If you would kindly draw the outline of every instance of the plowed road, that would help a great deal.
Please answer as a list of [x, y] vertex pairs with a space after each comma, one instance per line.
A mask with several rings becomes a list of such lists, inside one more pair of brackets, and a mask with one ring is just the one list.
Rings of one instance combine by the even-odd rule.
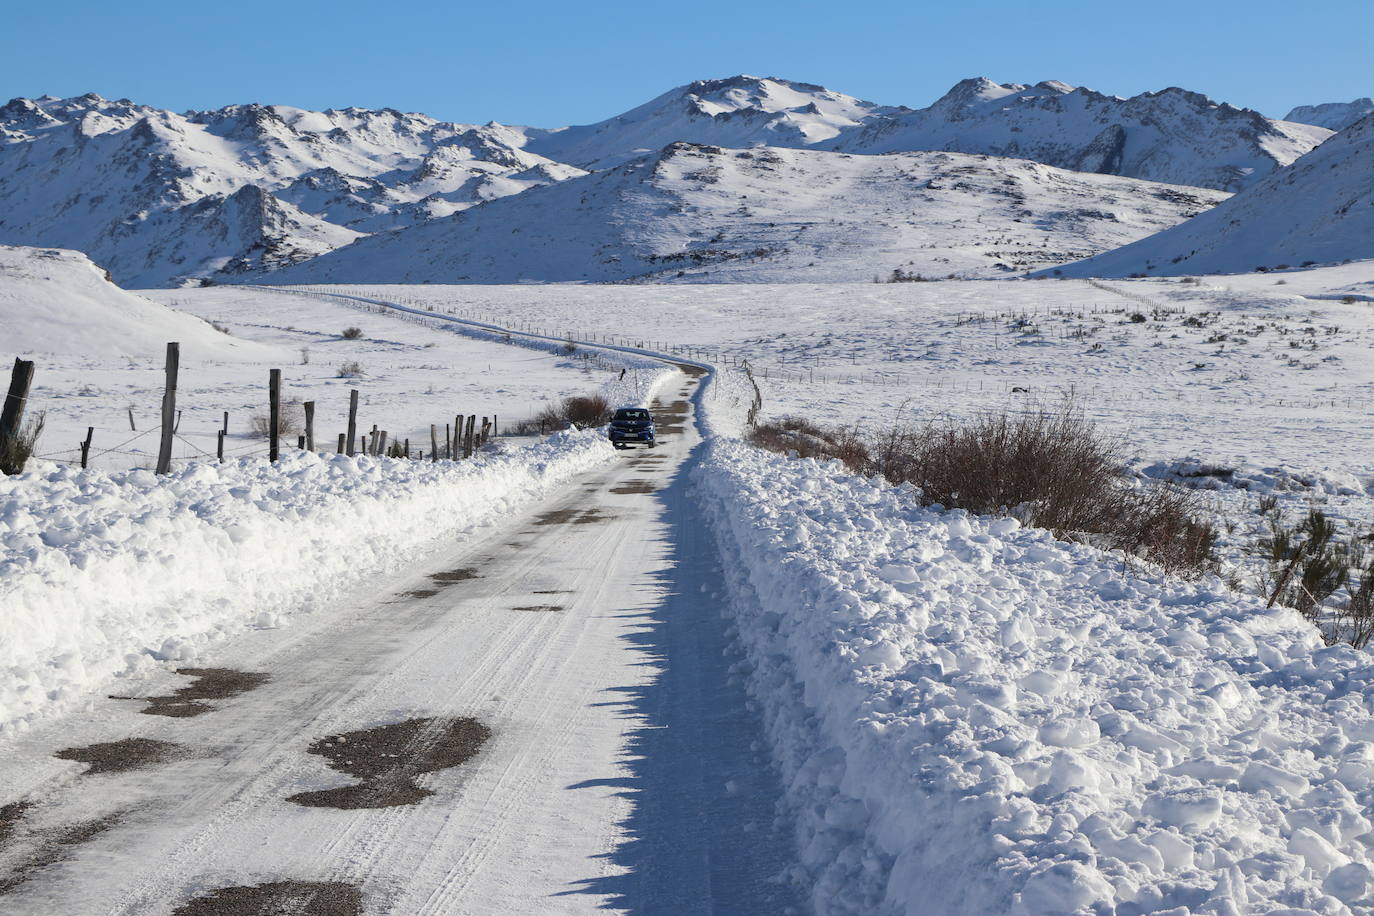
[[690, 499], [687, 476], [700, 442], [694, 418], [695, 379], [685, 376], [663, 396], [660, 448], [635, 451], [521, 516], [331, 613], [315, 614], [289, 629], [252, 632], [222, 647], [211, 671], [167, 675], [143, 698], [102, 700], [95, 709], [24, 737], [0, 763], [0, 778], [23, 802], [0, 809], [0, 911], [9, 914], [311, 913], [520, 914], [614, 911], [653, 913], [782, 913], [798, 908], [785, 883], [772, 880], [793, 858], [789, 828], [776, 820], [777, 788], [759, 753], [763, 743], [737, 678], [719, 605], [719, 560]]

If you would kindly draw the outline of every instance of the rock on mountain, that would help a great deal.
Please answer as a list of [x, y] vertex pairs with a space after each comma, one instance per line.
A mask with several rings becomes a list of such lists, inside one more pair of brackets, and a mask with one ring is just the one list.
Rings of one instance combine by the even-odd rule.
[[0, 241], [74, 248], [86, 252], [128, 286], [157, 286], [298, 261], [353, 240], [361, 233], [391, 229], [451, 213], [474, 203], [583, 173], [519, 148], [524, 136], [497, 125], [472, 128], [387, 109], [314, 112], [283, 106], [243, 105], [181, 115], [93, 94], [71, 99], [15, 99], [0, 109]]
[[827, 146], [843, 151], [869, 153], [935, 149], [1030, 159], [1066, 169], [1113, 174], [1169, 183], [1233, 191], [1249, 185], [1300, 157], [1330, 135], [1324, 128], [1272, 120], [1256, 112], [1213, 101], [1198, 93], [1172, 88], [1124, 99], [1050, 80], [1030, 86], [979, 79], [963, 80], [927, 109], [873, 114], [860, 126], [840, 134]]
[[180, 341], [185, 357], [221, 360], [264, 360], [290, 357], [279, 349], [227, 336], [200, 319], [122, 290], [82, 253], [66, 250], [0, 246], [0, 347], [0, 359], [44, 355], [161, 358], [167, 341]]
[[440, 220], [365, 239], [268, 277], [267, 282], [466, 282], [670, 280], [760, 282], [867, 281], [876, 274], [1001, 276], [1103, 250], [1175, 223], [1226, 198], [1224, 194], [1099, 175], [1073, 173], [1027, 161], [945, 153], [868, 156], [766, 147], [741, 150], [676, 142], [656, 156], [497, 200]]
[[1313, 106], [1297, 106], [1284, 117], [1288, 121], [1314, 125], [1335, 131], [1343, 130], [1374, 110], [1374, 98], [1364, 97], [1345, 103], [1326, 103]]
[[877, 115], [895, 115], [907, 109], [883, 107], [810, 84], [742, 75], [726, 79], [697, 81], [669, 91], [621, 115], [595, 124], [549, 130], [525, 129], [526, 149], [592, 170], [611, 167], [679, 141], [739, 148], [759, 145], [800, 148], [831, 140]]
[[1071, 277], [1235, 273], [1374, 258], [1374, 116], [1373, 112], [1289, 166], [1273, 173], [1219, 206], [1173, 228], [1124, 247], [1062, 268], [1062, 275]]

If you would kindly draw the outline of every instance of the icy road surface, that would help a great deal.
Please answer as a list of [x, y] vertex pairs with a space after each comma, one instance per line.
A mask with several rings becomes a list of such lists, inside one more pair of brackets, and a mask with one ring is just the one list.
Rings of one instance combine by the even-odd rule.
[[774, 819], [778, 793], [741, 685], [726, 672], [734, 662], [720, 613], [718, 560], [684, 488], [701, 441], [695, 427], [696, 379], [685, 376], [660, 399], [660, 447], [635, 451], [441, 561], [354, 596], [353, 605], [287, 630], [260, 630], [224, 647], [211, 669], [167, 676], [144, 697], [110, 700], [23, 737], [0, 764], [0, 782], [21, 789], [23, 801], [0, 808], [0, 910], [9, 914], [214, 914], [267, 912], [444, 914], [788, 912], [799, 898], [778, 876], [795, 858], [791, 825]]

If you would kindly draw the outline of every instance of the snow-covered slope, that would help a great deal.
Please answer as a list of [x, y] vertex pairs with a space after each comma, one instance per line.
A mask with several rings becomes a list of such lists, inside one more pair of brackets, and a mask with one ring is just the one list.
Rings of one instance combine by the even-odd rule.
[[518, 148], [524, 137], [498, 125], [474, 128], [387, 109], [314, 112], [282, 106], [245, 105], [183, 115], [93, 95], [70, 99], [15, 99], [0, 109], [0, 242], [68, 247], [83, 250], [128, 286], [158, 286], [250, 268], [267, 269], [308, 258], [368, 233], [443, 216], [474, 203], [582, 173]]
[[1374, 98], [1364, 97], [1345, 103], [1325, 103], [1312, 106], [1297, 106], [1284, 117], [1286, 121], [1315, 125], [1334, 131], [1343, 130], [1374, 110]]
[[927, 109], [874, 115], [862, 127], [846, 132], [828, 144], [835, 149], [865, 153], [936, 149], [1025, 158], [1068, 169], [1114, 174], [1165, 182], [1234, 191], [1293, 161], [1330, 135], [1326, 129], [1271, 120], [1254, 111], [1217, 103], [1200, 94], [1173, 87], [1124, 99], [1050, 80], [1029, 86], [976, 78], [962, 81]]
[[992, 276], [1072, 259], [1076, 252], [1104, 250], [1205, 209], [1225, 196], [1219, 193], [1060, 170], [1032, 162], [942, 153], [870, 156], [771, 148], [737, 150], [677, 143], [650, 158], [490, 203], [443, 220], [362, 240], [316, 260], [269, 276], [270, 282], [427, 282], [614, 281], [636, 278], [742, 281], [866, 280], [895, 270], [926, 275]]
[[168, 341], [180, 341], [184, 353], [204, 359], [228, 360], [257, 359], [286, 355], [270, 347], [224, 335], [200, 319], [124, 291], [108, 280], [103, 271], [81, 253], [62, 250], [0, 246], [0, 357], [6, 365], [13, 357], [33, 357], [41, 354], [100, 358], [117, 357], [160, 357]]
[[1223, 204], [1176, 227], [1130, 245], [1063, 268], [1064, 276], [1107, 276], [1242, 273], [1256, 270], [1374, 258], [1374, 114], [1370, 114], [1292, 165], [1272, 175]]
[[878, 115], [896, 116], [908, 109], [883, 107], [811, 84], [742, 75], [726, 79], [702, 80], [669, 91], [621, 115], [594, 124], [550, 130], [527, 129], [527, 148], [547, 156], [589, 168], [607, 168], [678, 141], [734, 147], [767, 146], [801, 148], [830, 140]]

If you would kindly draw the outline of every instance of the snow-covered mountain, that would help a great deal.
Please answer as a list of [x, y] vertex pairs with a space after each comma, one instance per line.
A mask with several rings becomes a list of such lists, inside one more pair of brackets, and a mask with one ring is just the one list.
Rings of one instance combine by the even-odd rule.
[[1227, 195], [1108, 176], [1076, 173], [1021, 160], [943, 153], [872, 156], [763, 147], [743, 150], [677, 142], [653, 157], [491, 202], [444, 219], [362, 240], [314, 260], [271, 275], [267, 282], [411, 282], [612, 281], [650, 279], [762, 282], [866, 280], [898, 270], [928, 276], [996, 276], [1069, 260], [1119, 245], [1206, 209]]
[[897, 116], [909, 109], [884, 107], [810, 84], [742, 75], [725, 79], [697, 81], [669, 91], [621, 115], [594, 124], [549, 130], [526, 129], [526, 148], [555, 159], [591, 169], [609, 168], [679, 141], [735, 148], [762, 146], [801, 148], [829, 142], [878, 116]]
[[1050, 80], [1030, 86], [979, 79], [963, 80], [927, 109], [879, 114], [830, 141], [830, 148], [865, 153], [936, 149], [1031, 159], [1062, 168], [1119, 175], [1170, 183], [1235, 191], [1296, 160], [1331, 134], [1324, 128], [1271, 120], [1252, 110], [1236, 108], [1175, 87], [1124, 99]]
[[1220, 205], [1180, 225], [1130, 245], [1062, 268], [1065, 277], [1236, 273], [1374, 258], [1374, 116], [1373, 112], [1305, 156]]
[[290, 355], [276, 348], [225, 335], [201, 319], [122, 290], [107, 278], [104, 271], [79, 252], [0, 245], [0, 357], [6, 366], [13, 357], [31, 357], [41, 354], [83, 357], [161, 358], [167, 341], [180, 341], [184, 355], [224, 361], [272, 359]]
[[1343, 130], [1374, 110], [1374, 98], [1364, 97], [1345, 103], [1327, 103], [1311, 106], [1297, 106], [1284, 117], [1286, 121], [1315, 125], [1335, 131]]
[[[679, 141], [732, 149], [763, 147], [871, 154], [930, 150], [1016, 158], [1068, 169], [1218, 189], [1242, 188], [1293, 160], [1331, 134], [1325, 128], [1276, 121], [1175, 88], [1124, 100], [1050, 81], [1031, 86], [967, 79], [926, 109], [880, 106], [813, 85], [771, 78], [741, 76], [691, 83], [599, 124], [556, 129], [451, 123], [388, 109], [307, 110], [286, 106], [250, 104], [182, 114], [100, 97], [17, 99], [0, 108], [0, 243], [73, 248], [85, 252], [128, 287], [164, 286], [271, 271], [311, 259], [367, 235], [412, 227], [545, 186], [652, 157]], [[1120, 235], [1063, 235], [1053, 194], [1042, 213], [1029, 204], [1017, 219], [1054, 224], [1054, 239], [1082, 238], [1059, 247], [1061, 257], [1085, 255]], [[898, 262], [920, 260], [924, 245], [961, 250], [969, 241], [957, 228], [943, 227], [916, 214], [923, 235]], [[809, 196], [769, 185], [775, 223], [815, 223]], [[1048, 259], [954, 258], [961, 270], [981, 270], [1000, 260], [1015, 269]], [[855, 216], [894, 204], [865, 196], [857, 209], [837, 198], [836, 207]], [[1094, 205], [1077, 196], [1072, 209], [1118, 212], [1110, 200]], [[817, 254], [817, 264], [845, 261], [846, 242], [838, 237], [836, 254]], [[536, 262], [510, 272], [542, 275], [548, 265]], [[1138, 229], [1166, 227], [1179, 211]], [[610, 235], [597, 242], [613, 249], [623, 243]], [[877, 164], [872, 181], [892, 171]]]
[[15, 99], [0, 109], [0, 242], [68, 247], [83, 250], [128, 286], [156, 286], [290, 264], [354, 240], [361, 233], [390, 229], [449, 214], [478, 202], [583, 173], [519, 148], [524, 137], [498, 125], [472, 128], [387, 109], [314, 112], [283, 106], [246, 105], [180, 115], [123, 100], [109, 101], [93, 94], [71, 99]]

